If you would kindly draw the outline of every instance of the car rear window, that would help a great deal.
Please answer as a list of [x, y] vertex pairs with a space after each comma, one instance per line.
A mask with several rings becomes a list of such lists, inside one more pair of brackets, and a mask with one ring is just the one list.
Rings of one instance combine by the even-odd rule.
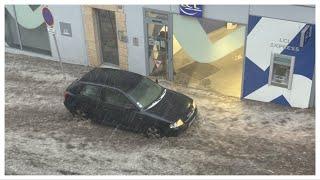
[[100, 93], [100, 89], [102, 89], [98, 86], [92, 85], [85, 85], [82, 90], [81, 93], [81, 95], [86, 96], [93, 99], [99, 99]]

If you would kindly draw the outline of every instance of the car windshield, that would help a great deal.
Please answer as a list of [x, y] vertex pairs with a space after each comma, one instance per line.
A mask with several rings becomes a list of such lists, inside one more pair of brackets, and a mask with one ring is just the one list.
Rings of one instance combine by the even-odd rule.
[[164, 89], [164, 88], [159, 85], [155, 83], [151, 80], [147, 78], [142, 78], [140, 82], [132, 89], [129, 92], [128, 90], [128, 95], [129, 95], [135, 100], [137, 105], [141, 108], [144, 109], [146, 108], [159, 98], [161, 96]]

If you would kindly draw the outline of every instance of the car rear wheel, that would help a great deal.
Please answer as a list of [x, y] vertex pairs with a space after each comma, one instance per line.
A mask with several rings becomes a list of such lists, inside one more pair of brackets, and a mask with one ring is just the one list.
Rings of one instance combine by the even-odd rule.
[[146, 132], [146, 136], [150, 138], [160, 138], [162, 137], [162, 133], [161, 133], [160, 129], [153, 127], [149, 127]]
[[80, 120], [87, 120], [88, 118], [86, 113], [80, 110], [76, 110], [76, 114], [80, 117]]

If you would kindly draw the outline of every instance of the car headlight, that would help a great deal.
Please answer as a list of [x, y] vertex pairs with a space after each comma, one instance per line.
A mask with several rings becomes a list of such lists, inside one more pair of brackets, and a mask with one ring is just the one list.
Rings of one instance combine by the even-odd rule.
[[170, 124], [170, 128], [176, 128], [181, 126], [184, 125], [184, 122], [180, 119], [175, 122], [176, 123]]
[[193, 104], [193, 108], [196, 108], [196, 104], [194, 100], [192, 106]]

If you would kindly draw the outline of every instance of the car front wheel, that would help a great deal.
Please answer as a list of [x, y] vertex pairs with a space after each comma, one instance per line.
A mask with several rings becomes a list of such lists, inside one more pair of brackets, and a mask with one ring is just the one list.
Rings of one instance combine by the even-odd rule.
[[161, 133], [160, 129], [159, 129], [155, 127], [149, 127], [146, 132], [146, 136], [150, 138], [160, 138], [162, 137], [162, 133]]

